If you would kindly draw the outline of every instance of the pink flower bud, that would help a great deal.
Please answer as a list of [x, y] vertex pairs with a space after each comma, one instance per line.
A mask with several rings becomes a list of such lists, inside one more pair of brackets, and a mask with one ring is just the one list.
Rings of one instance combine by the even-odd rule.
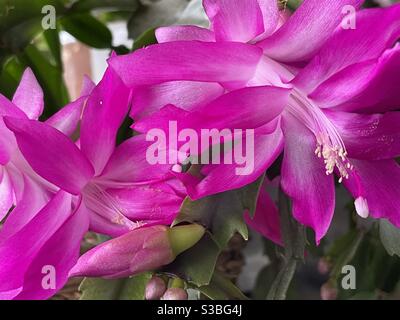
[[161, 300], [188, 300], [188, 296], [187, 291], [181, 288], [169, 288], [164, 294]]
[[324, 300], [335, 300], [337, 299], [338, 291], [330, 282], [326, 282], [321, 288], [320, 291], [321, 299]]
[[318, 262], [318, 266], [317, 266], [319, 274], [325, 275], [329, 273], [331, 269], [331, 265], [327, 259], [323, 258], [321, 258]]
[[167, 289], [166, 284], [162, 278], [155, 276], [153, 276], [151, 280], [148, 282], [146, 287], [145, 294], [146, 300], [158, 300], [162, 297], [166, 290]]

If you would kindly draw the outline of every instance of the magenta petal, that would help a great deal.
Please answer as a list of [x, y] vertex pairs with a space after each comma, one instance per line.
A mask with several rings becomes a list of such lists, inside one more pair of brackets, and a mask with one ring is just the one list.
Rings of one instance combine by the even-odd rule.
[[6, 117], [5, 121], [9, 129], [13, 131], [15, 135], [20, 149], [25, 158], [36, 172], [48, 181], [73, 194], [79, 194], [82, 189], [92, 177], [94, 173], [91, 165], [89, 162], [71, 140], [59, 131], [44, 123], [33, 120], [25, 120]]
[[154, 45], [138, 50], [131, 54], [124, 56], [115, 57], [110, 59], [110, 63], [128, 87], [161, 83], [167, 81], [186, 80], [210, 82], [230, 82], [245, 83], [252, 77], [256, 69], [258, 63], [262, 55], [262, 50], [254, 46], [240, 43], [227, 42], [223, 43], [202, 42], [194, 41], [179, 41]]
[[310, 96], [317, 103], [325, 107], [330, 107], [337, 106], [336, 109], [352, 112], [382, 112], [390, 110], [397, 110], [400, 104], [400, 99], [396, 82], [400, 68], [400, 45], [394, 48], [386, 51], [378, 60], [373, 63], [370, 61], [351, 66], [338, 73], [319, 86]]
[[283, 129], [285, 136], [285, 149], [281, 175], [282, 173], [281, 185], [284, 192], [292, 199], [293, 211], [294, 217], [301, 223], [314, 229], [316, 236], [317, 244], [326, 233], [330, 225], [333, 216], [335, 204], [334, 181], [332, 175], [327, 176], [325, 166], [323, 160], [318, 158], [314, 152], [316, 144], [315, 136], [302, 124], [295, 118], [288, 114], [286, 114], [283, 120]]
[[166, 105], [171, 104], [183, 109], [188, 110], [205, 105], [224, 93], [224, 88], [217, 83], [198, 82], [190, 81], [175, 81], [173, 82], [167, 82], [156, 85], [139, 87], [134, 90], [132, 101], [131, 117], [136, 120], [140, 119], [153, 113], [159, 110]]
[[372, 160], [391, 159], [400, 156], [400, 131], [399, 127], [400, 119], [400, 112], [389, 112], [382, 114], [367, 115], [344, 112], [328, 111], [325, 112], [334, 124], [343, 140], [350, 157], [359, 159]]
[[339, 25], [345, 16], [342, 12], [343, 8], [347, 5], [351, 5], [356, 8], [359, 8], [364, 0], [305, 0], [302, 4], [281, 28], [276, 31], [272, 36], [257, 44], [264, 48], [264, 52], [270, 57], [283, 62], [294, 62], [307, 60], [313, 56], [321, 47]]
[[47, 120], [46, 123], [64, 133], [65, 135], [70, 136], [74, 133], [77, 128], [79, 122], [81, 118], [81, 116], [87, 97], [81, 97], [75, 101], [71, 102]]
[[264, 24], [264, 31], [261, 35], [257, 36], [256, 40], [260, 40], [265, 38], [269, 36], [277, 29], [280, 17], [280, 14], [278, 6], [278, 2], [274, 0], [258, 0], [259, 5], [262, 13]]
[[272, 200], [266, 189], [270, 182], [265, 178], [266, 180], [261, 188], [257, 203], [256, 209], [254, 217], [250, 217], [250, 216], [247, 212], [244, 217], [247, 225], [268, 239], [272, 240], [274, 242], [279, 245], [282, 245], [281, 231], [280, 224], [280, 219], [278, 209], [275, 204]]
[[[49, 298], [59, 291], [67, 282], [69, 272], [78, 260], [82, 238], [88, 230], [88, 215], [84, 206], [79, 206], [77, 211], [59, 228], [40, 250], [31, 264], [25, 276], [23, 290], [15, 299], [20, 300], [40, 300]], [[51, 270], [55, 270], [54, 279], [55, 288], [43, 288], [42, 282], [48, 285], [45, 280], [45, 276], [50, 274]]]
[[126, 141], [117, 147], [106, 166], [99, 180], [104, 181], [107, 186], [111, 188], [113, 187], [113, 182], [124, 182], [132, 185], [141, 183], [152, 182], [164, 179], [169, 175], [170, 168], [171, 166], [166, 164], [162, 165], [153, 165], [148, 162], [146, 158], [146, 153], [148, 149], [154, 142], [146, 141], [146, 135], [138, 135]]
[[96, 174], [100, 174], [115, 148], [117, 132], [129, 110], [130, 98], [130, 90], [125, 87], [120, 79], [111, 68], [108, 68], [102, 80], [96, 88], [92, 92], [88, 100], [83, 114], [80, 133], [80, 137], [81, 149], [94, 166]]
[[349, 179], [344, 181], [345, 185], [356, 199], [360, 197], [366, 199], [370, 214], [375, 218], [385, 218], [390, 220], [395, 226], [400, 227], [400, 168], [395, 160], [366, 161], [350, 159], [354, 167]]
[[43, 92], [39, 84], [36, 79], [34, 74], [30, 68], [27, 68], [24, 73], [21, 80], [19, 85], [14, 95], [12, 102], [20, 109], [31, 119], [38, 119], [41, 114], [42, 114], [44, 106], [44, 101]]
[[259, 4], [257, 0], [248, 0], [244, 1], [240, 0], [203, 0], [203, 6], [211, 22], [211, 27], [215, 33], [216, 41], [228, 41], [247, 42], [264, 32], [264, 23], [262, 13]]
[[[262, 175], [277, 158], [282, 151], [283, 141], [282, 132], [279, 127], [274, 133], [269, 135], [256, 135], [254, 142], [254, 164], [248, 163], [249, 170], [247, 174], [238, 174], [237, 168], [243, 168], [243, 165], [229, 164], [211, 164], [202, 166], [202, 172], [205, 176], [202, 180], [194, 179], [189, 179], [190, 175], [187, 174], [180, 177], [186, 185], [189, 196], [195, 200], [210, 195], [243, 187], [253, 182]], [[243, 146], [246, 146], [246, 142], [243, 142]], [[251, 155], [247, 155], [250, 160]]]
[[157, 29], [155, 33], [158, 43], [170, 42], [175, 41], [191, 41], [195, 40], [207, 42], [215, 42], [215, 36], [213, 32], [207, 29], [196, 26], [190, 26], [178, 25], [180, 26], [161, 27]]
[[356, 29], [348, 29], [338, 28], [334, 34], [313, 59], [303, 70], [298, 76], [295, 81], [296, 85], [306, 91], [311, 92], [320, 84], [348, 66], [358, 63], [378, 59], [386, 49], [391, 48], [400, 35], [400, 27], [398, 23], [400, 16], [400, 5], [395, 5], [390, 7], [382, 9], [368, 9], [358, 11], [356, 17]]
[[70, 215], [71, 211], [71, 196], [61, 190], [25, 227], [11, 237], [1, 243], [0, 248], [0, 261], [1, 265], [0, 274], [0, 292], [18, 289], [23, 285], [25, 273], [29, 270], [29, 266], [37, 254], [43, 246], [52, 236]]
[[24, 185], [22, 197], [16, 206], [8, 216], [6, 221], [0, 231], [0, 242], [21, 230], [33, 217], [48, 203], [49, 197], [47, 193], [38, 185], [29, 178], [25, 176], [23, 177]]
[[0, 172], [1, 170], [0, 179], [0, 221], [4, 220], [3, 219], [7, 214], [11, 208], [13, 204], [13, 199], [14, 197], [12, 184], [9, 176], [7, 172], [4, 168], [0, 166]]

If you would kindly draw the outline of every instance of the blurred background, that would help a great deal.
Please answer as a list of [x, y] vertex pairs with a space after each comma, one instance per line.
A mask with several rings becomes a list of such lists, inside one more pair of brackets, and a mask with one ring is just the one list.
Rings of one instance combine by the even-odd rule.
[[[44, 91], [46, 105], [43, 120], [49, 117], [70, 101], [78, 97], [81, 88], [84, 75], [91, 77], [97, 84], [107, 66], [107, 59], [113, 50], [118, 54], [125, 54], [155, 42], [154, 29], [159, 26], [174, 24], [193, 24], [208, 27], [208, 23], [199, 0], [0, 0], [0, 93], [11, 98], [26, 67], [32, 68]], [[398, 257], [388, 255], [380, 239], [383, 226], [376, 223], [361, 224], [354, 215], [352, 202], [346, 191], [338, 186], [337, 198], [338, 204], [334, 222], [328, 236], [319, 247], [312, 246], [312, 240], [308, 245], [306, 264], [299, 267], [288, 298], [301, 299], [339, 298], [386, 299], [400, 299], [400, 263]], [[217, 269], [237, 284], [249, 297], [265, 299], [270, 283], [277, 273], [281, 253], [273, 245], [252, 232], [249, 243], [245, 243], [239, 236], [233, 238], [228, 249], [223, 252], [219, 259]], [[357, 278], [357, 291], [341, 291], [336, 287], [341, 275], [341, 266], [347, 263], [355, 265], [361, 274]], [[79, 299], [78, 286], [80, 279], [72, 281], [56, 298], [61, 299]], [[396, 0], [370, 0], [366, 2], [366, 7], [388, 6]], [[286, 4], [286, 10], [295, 10], [302, 1], [292, 0]], [[88, 236], [83, 248], [88, 248], [98, 240], [94, 237]]]

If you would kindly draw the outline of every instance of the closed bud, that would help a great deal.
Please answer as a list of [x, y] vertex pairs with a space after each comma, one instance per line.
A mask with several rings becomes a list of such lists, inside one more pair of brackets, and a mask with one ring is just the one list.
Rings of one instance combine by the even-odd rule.
[[153, 276], [151, 280], [148, 282], [146, 286], [145, 293], [146, 300], [158, 300], [162, 297], [166, 290], [167, 289], [165, 281], [159, 277], [155, 276]]
[[169, 288], [164, 294], [161, 300], [188, 300], [188, 296], [187, 291], [181, 288]]
[[338, 291], [336, 287], [334, 286], [329, 282], [328, 282], [323, 285], [322, 286], [320, 290], [321, 299], [324, 300], [335, 300], [337, 299]]

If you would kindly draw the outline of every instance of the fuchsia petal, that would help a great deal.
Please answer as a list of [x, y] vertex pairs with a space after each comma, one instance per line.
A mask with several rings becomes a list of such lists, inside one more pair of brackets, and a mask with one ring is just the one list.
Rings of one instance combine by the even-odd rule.
[[385, 218], [390, 220], [395, 226], [400, 227], [400, 176], [400, 168], [395, 160], [365, 161], [350, 159], [354, 167], [349, 179], [344, 181], [345, 185], [356, 199], [359, 197], [366, 199], [370, 214], [375, 218]]
[[159, 110], [170, 103], [185, 110], [190, 110], [196, 107], [202, 106], [210, 102], [224, 93], [224, 89], [221, 85], [214, 83], [187, 81], [175, 81], [173, 82], [167, 82], [156, 85], [139, 87], [134, 90], [131, 113], [131, 117], [136, 120], [140, 119]]
[[89, 162], [71, 140], [59, 131], [43, 123], [33, 120], [25, 120], [6, 117], [5, 121], [9, 129], [13, 131], [15, 135], [20, 149], [25, 158], [36, 172], [48, 181], [73, 194], [79, 194], [82, 189], [93, 176], [93, 168]]
[[87, 97], [81, 97], [75, 101], [68, 104], [55, 114], [46, 121], [47, 124], [57, 129], [66, 135], [71, 136], [75, 131], [81, 118], [82, 113]]
[[[283, 143], [283, 135], [279, 127], [275, 132], [269, 135], [256, 135], [254, 139], [254, 154], [247, 154], [249, 162], [247, 165], [249, 169], [247, 174], [238, 174], [238, 168], [243, 168], [245, 165], [229, 164], [214, 164], [204, 165], [202, 169], [202, 173], [205, 177], [201, 179], [191, 179], [189, 174], [178, 175], [186, 185], [189, 196], [195, 200], [210, 195], [234, 189], [240, 188], [253, 182], [262, 175], [277, 158], [282, 151]], [[246, 141], [243, 141], [243, 148], [246, 148]], [[254, 161], [253, 167], [251, 161]]]
[[6, 168], [4, 168], [0, 166], [0, 172], [1, 170], [0, 179], [0, 223], [6, 215], [7, 215], [13, 204], [13, 199], [14, 197], [12, 184], [9, 175], [5, 169]]
[[[148, 162], [146, 158], [146, 153], [148, 149], [154, 142], [146, 141], [146, 135], [138, 135], [126, 141], [117, 147], [106, 166], [100, 178], [101, 181], [106, 181], [105, 185], [111, 188], [113, 187], [112, 181], [117, 182], [126, 183], [128, 187], [132, 185], [161, 180], [165, 178], [169, 175], [171, 165], [153, 165]], [[111, 184], [107, 184], [108, 180]]]
[[259, 4], [257, 0], [203, 0], [203, 6], [211, 22], [211, 27], [215, 33], [216, 41], [228, 41], [247, 42], [264, 32], [264, 26], [262, 13]]
[[83, 78], [83, 84], [80, 96], [82, 97], [90, 95], [93, 90], [96, 86], [94, 82], [87, 76], [85, 75]]
[[289, 89], [266, 86], [250, 87], [233, 91], [221, 96], [208, 104], [192, 110], [188, 112], [172, 106], [167, 106], [160, 111], [134, 124], [133, 128], [140, 132], [147, 132], [154, 128], [161, 129], [168, 133], [169, 124], [172, 120], [177, 121], [178, 131], [188, 128], [199, 131], [202, 129], [253, 129], [263, 126], [281, 114], [287, 102], [290, 91]]
[[16, 91], [13, 98], [12, 102], [20, 109], [31, 119], [38, 119], [41, 114], [42, 114], [44, 106], [44, 101], [43, 92], [39, 84], [36, 79], [34, 74], [30, 68], [27, 68], [23, 74], [22, 78]]
[[29, 270], [29, 266], [39, 251], [65, 221], [71, 213], [71, 196], [61, 190], [54, 197], [25, 227], [11, 237], [1, 243], [0, 248], [0, 262], [2, 267], [0, 269], [0, 292], [15, 290], [23, 286], [24, 278], [25, 273]]
[[318, 158], [314, 153], [316, 142], [315, 136], [302, 124], [293, 116], [286, 114], [283, 120], [283, 129], [285, 137], [285, 149], [281, 175], [282, 173], [281, 185], [283, 190], [292, 200], [294, 217], [301, 223], [314, 229], [316, 236], [317, 244], [326, 233], [332, 220], [335, 205], [334, 182], [332, 175], [327, 176], [325, 166], [323, 160]]
[[157, 29], [155, 33], [158, 43], [162, 43], [176, 41], [190, 41], [195, 40], [209, 42], [215, 42], [215, 36], [213, 32], [207, 29], [196, 26], [191, 26], [177, 25], [179, 26], [162, 27]]
[[174, 192], [167, 190], [164, 183], [160, 183], [153, 185], [146, 185], [122, 189], [114, 189], [108, 190], [109, 194], [117, 199], [120, 208], [127, 217], [134, 221], [138, 222], [139, 224], [143, 223], [147, 225], [151, 223], [170, 225], [176, 217], [178, 213], [184, 197], [178, 195]]
[[326, 43], [320, 51], [298, 76], [295, 81], [295, 84], [308, 92], [312, 91], [320, 84], [341, 70], [353, 64], [379, 58], [385, 50], [392, 47], [400, 35], [400, 26], [398, 22], [400, 19], [400, 5], [394, 5], [388, 8], [370, 9], [365, 9], [357, 12], [356, 17], [356, 29], [348, 29], [338, 28], [332, 37]]
[[264, 31], [261, 35], [257, 36], [257, 40], [260, 40], [265, 38], [269, 36], [277, 29], [280, 16], [278, 5], [278, 2], [275, 0], [258, 0], [259, 5], [263, 16]]
[[49, 195], [38, 185], [29, 178], [25, 176], [23, 177], [24, 183], [24, 187], [22, 197], [15, 208], [12, 211], [7, 218], [7, 219], [0, 231], [0, 242], [8, 238], [19, 231], [28, 223], [32, 220], [35, 216], [47, 203], [49, 199]]
[[179, 41], [154, 45], [138, 50], [131, 54], [124, 56], [115, 57], [110, 59], [110, 64], [116, 71], [128, 87], [161, 83], [166, 81], [185, 80], [212, 82], [230, 82], [245, 83], [252, 77], [256, 69], [258, 63], [262, 55], [262, 50], [254, 46], [245, 44], [228, 42], [224, 43], [201, 42], [195, 41]]
[[399, 126], [400, 120], [400, 112], [389, 112], [382, 114], [367, 115], [344, 112], [326, 111], [327, 115], [333, 122], [343, 140], [350, 157], [359, 159], [372, 160], [392, 159], [400, 156], [400, 130]]
[[261, 189], [258, 197], [256, 209], [254, 217], [251, 217], [247, 212], [244, 216], [246, 223], [253, 229], [268, 239], [272, 240], [274, 242], [279, 245], [282, 245], [281, 231], [280, 224], [280, 219], [278, 209], [274, 202], [272, 200], [266, 189], [270, 182], [266, 179]]
[[104, 217], [88, 209], [89, 213], [89, 222], [90, 228], [89, 226], [90, 231], [100, 234], [112, 237], [117, 237], [127, 233], [141, 226], [141, 224], [131, 221], [126, 217], [120, 214], [118, 218], [119, 218], [118, 222], [112, 222], [109, 217]]
[[83, 114], [80, 135], [81, 150], [88, 158], [94, 166], [96, 175], [101, 172], [115, 148], [117, 132], [129, 110], [130, 104], [130, 90], [125, 87], [120, 79], [111, 68], [108, 68], [102, 80], [96, 88], [92, 91]]
[[392, 49], [385, 51], [383, 55], [378, 60], [373, 62], [369, 61], [351, 66], [338, 73], [320, 85], [310, 96], [315, 102], [324, 107], [332, 107], [336, 106], [336, 110], [342, 110], [350, 112], [384, 112], [390, 110], [397, 110], [400, 105], [400, 97], [398, 93], [398, 87], [397, 80], [400, 68], [400, 45]]
[[[23, 291], [15, 298], [19, 300], [42, 300], [51, 297], [65, 285], [68, 279], [68, 274], [78, 260], [80, 250], [81, 242], [88, 229], [88, 214], [83, 206], [79, 206], [77, 211], [67, 220], [63, 224], [45, 244], [38, 253], [30, 266], [25, 276]], [[49, 277], [54, 270], [54, 288], [43, 288], [43, 284], [48, 285], [52, 282], [46, 280], [46, 275]]]
[[258, 45], [264, 48], [264, 52], [270, 57], [283, 62], [294, 62], [307, 60], [313, 56], [321, 47], [339, 25], [344, 17], [343, 8], [347, 5], [351, 5], [358, 9], [364, 0], [305, 0], [301, 5], [281, 28], [270, 37], [259, 43]]

